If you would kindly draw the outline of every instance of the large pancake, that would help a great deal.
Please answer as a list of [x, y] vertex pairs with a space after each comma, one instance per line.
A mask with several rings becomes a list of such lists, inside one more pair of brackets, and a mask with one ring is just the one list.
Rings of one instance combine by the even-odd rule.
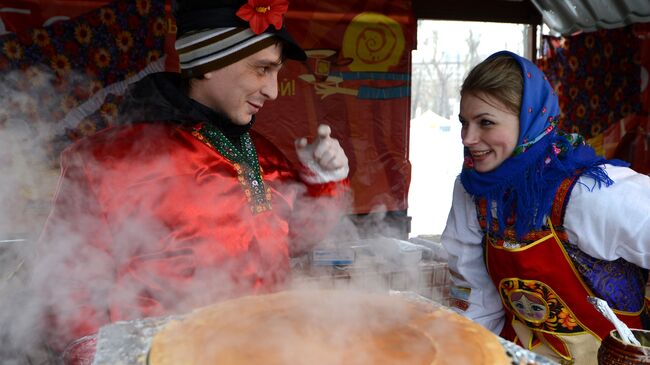
[[173, 321], [154, 336], [149, 355], [149, 365], [209, 364], [236, 365], [288, 365], [297, 364], [326, 365], [338, 364], [353, 365], [370, 364], [374, 365], [403, 364], [441, 365], [448, 364], [496, 365], [509, 363], [503, 348], [493, 334], [475, 323], [450, 311], [400, 297], [362, 292], [320, 290], [316, 291], [289, 291], [266, 295], [245, 297], [223, 302], [194, 311], [183, 320]]

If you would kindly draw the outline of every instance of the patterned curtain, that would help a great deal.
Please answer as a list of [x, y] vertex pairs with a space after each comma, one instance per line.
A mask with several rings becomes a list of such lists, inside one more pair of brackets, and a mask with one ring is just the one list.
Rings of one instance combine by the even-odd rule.
[[116, 114], [117, 104], [128, 83], [138, 79], [150, 72], [163, 70], [165, 66], [164, 57], [170, 19], [163, 0], [118, 0], [79, 16], [44, 27], [21, 30], [0, 36], [0, 92], [3, 96], [3, 106], [0, 110], [0, 130], [10, 121], [19, 121], [41, 132], [46, 124], [51, 143], [51, 157], [56, 160], [60, 151], [71, 142], [110, 125]]
[[617, 124], [625, 117], [638, 114], [641, 110], [641, 86], [640, 41], [633, 31], [633, 25], [623, 28], [585, 33], [562, 38], [544, 37], [544, 56], [538, 63], [545, 72], [558, 93], [562, 114], [559, 127], [566, 131], [582, 134], [600, 154], [604, 153], [603, 139], [605, 131], [613, 125]]

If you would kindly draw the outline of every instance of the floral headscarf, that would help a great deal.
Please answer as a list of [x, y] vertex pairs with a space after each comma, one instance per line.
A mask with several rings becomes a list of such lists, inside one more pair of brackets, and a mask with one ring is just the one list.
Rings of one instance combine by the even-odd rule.
[[[626, 166], [624, 162], [616, 160], [609, 161], [597, 155], [593, 149], [578, 135], [568, 135], [558, 131], [556, 127], [560, 112], [557, 96], [541, 70], [529, 60], [507, 51], [499, 51], [488, 58], [506, 55], [515, 59], [521, 68], [523, 79], [523, 91], [521, 109], [519, 114], [520, 132], [517, 146], [512, 155], [493, 171], [480, 173], [473, 169], [467, 148], [465, 162], [460, 177], [464, 188], [476, 198], [485, 198], [496, 203], [496, 211], [500, 233], [504, 230], [506, 217], [515, 217], [515, 230], [517, 237], [521, 237], [532, 230], [541, 228], [550, 212], [556, 191], [562, 181], [570, 176], [583, 175], [592, 177], [599, 188], [604, 183], [607, 187], [613, 183], [601, 165], [607, 163]], [[488, 208], [488, 220], [493, 214]]]

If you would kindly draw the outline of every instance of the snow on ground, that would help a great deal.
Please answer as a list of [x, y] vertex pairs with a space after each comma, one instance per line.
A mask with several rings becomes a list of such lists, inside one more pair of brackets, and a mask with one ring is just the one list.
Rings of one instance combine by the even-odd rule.
[[410, 236], [439, 234], [443, 231], [451, 204], [454, 180], [460, 171], [463, 159], [460, 135], [460, 123], [456, 120], [449, 120], [431, 111], [428, 111], [411, 120], [410, 147], [410, 159], [412, 166], [412, 173], [408, 201], [409, 205], [408, 213], [412, 218], [411, 232]]

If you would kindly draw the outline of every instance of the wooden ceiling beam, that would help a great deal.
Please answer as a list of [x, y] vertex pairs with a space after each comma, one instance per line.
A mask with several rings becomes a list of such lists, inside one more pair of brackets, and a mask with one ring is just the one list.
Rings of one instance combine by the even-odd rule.
[[542, 16], [534, 5], [528, 0], [416, 0], [412, 0], [413, 10], [416, 19], [439, 20], [475, 21], [532, 24], [542, 24]]

